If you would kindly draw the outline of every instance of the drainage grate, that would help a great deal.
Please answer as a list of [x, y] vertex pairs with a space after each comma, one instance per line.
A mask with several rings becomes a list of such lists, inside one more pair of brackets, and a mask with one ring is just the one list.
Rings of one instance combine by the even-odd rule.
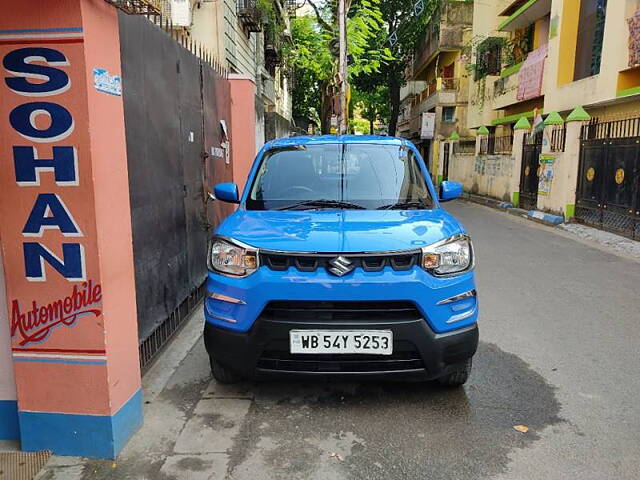
[[196, 308], [204, 297], [205, 289], [204, 283], [191, 293], [169, 316], [164, 322], [159, 325], [150, 336], [145, 339], [139, 346], [139, 355], [141, 368], [145, 369], [179, 328], [192, 311]]
[[0, 480], [32, 480], [42, 469], [48, 461], [52, 453], [49, 451], [41, 451], [32, 453], [24, 452], [0, 452]]

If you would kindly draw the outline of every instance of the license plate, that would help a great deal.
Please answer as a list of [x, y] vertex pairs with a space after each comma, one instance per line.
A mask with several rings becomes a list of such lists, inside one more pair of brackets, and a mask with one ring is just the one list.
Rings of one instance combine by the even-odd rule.
[[391, 355], [393, 351], [393, 338], [391, 330], [290, 330], [290, 353], [313, 354], [368, 354]]

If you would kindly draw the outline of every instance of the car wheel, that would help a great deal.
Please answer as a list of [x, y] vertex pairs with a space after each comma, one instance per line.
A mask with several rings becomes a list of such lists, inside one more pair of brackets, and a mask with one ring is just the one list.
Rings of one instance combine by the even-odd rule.
[[438, 382], [443, 385], [449, 387], [457, 387], [461, 386], [466, 383], [468, 379], [472, 369], [472, 360], [470, 357], [465, 363], [463, 367], [442, 377], [438, 378]]
[[211, 371], [214, 378], [218, 382], [224, 384], [229, 384], [236, 383], [240, 381], [240, 376], [239, 376], [222, 365], [218, 362], [212, 357], [210, 357], [210, 361]]

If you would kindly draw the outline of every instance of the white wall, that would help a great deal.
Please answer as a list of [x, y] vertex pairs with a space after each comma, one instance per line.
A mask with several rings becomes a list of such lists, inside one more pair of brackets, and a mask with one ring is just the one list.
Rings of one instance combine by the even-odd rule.
[[2, 255], [0, 250], [0, 400], [16, 400], [16, 389], [12, 363], [11, 359], [10, 336], [10, 330], [7, 306]]

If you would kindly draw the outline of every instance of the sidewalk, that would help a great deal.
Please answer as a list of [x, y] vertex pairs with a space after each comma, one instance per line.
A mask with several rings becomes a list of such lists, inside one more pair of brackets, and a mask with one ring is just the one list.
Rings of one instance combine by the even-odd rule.
[[201, 340], [203, 313], [200, 307], [190, 317], [183, 328], [143, 378], [144, 401], [145, 405], [144, 425], [133, 437], [121, 454], [117, 462], [70, 457], [53, 457], [36, 480], [123, 479], [160, 479], [187, 478], [191, 480], [224, 478], [229, 460], [227, 452], [239, 430], [251, 402], [241, 384], [230, 387], [221, 386], [211, 379], [207, 356]]

